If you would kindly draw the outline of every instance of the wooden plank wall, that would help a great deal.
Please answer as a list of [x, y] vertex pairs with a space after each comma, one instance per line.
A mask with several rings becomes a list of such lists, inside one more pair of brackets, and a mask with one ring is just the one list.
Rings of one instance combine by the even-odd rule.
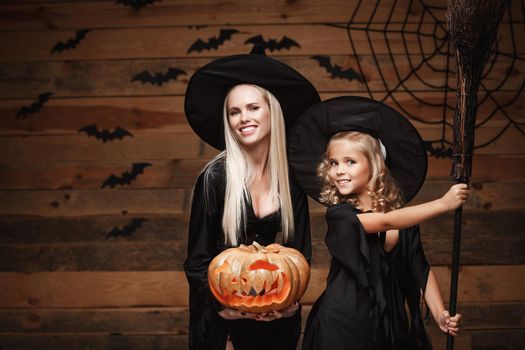
[[[445, 85], [454, 88], [454, 78], [431, 68], [446, 65], [443, 24], [445, 1], [382, 1], [376, 9], [374, 1], [320, 0], [228, 0], [155, 0], [140, 9], [124, 5], [125, 1], [79, 0], [3, 0], [0, 5], [0, 204], [0, 349], [183, 349], [187, 347], [187, 287], [181, 265], [185, 257], [189, 194], [199, 170], [217, 152], [201, 142], [188, 126], [182, 109], [186, 84], [195, 70], [217, 57], [250, 51], [249, 38], [260, 34], [267, 39], [292, 38], [298, 45], [267, 52], [303, 72], [320, 91], [323, 99], [346, 94], [372, 96], [418, 118], [413, 121], [425, 140], [451, 139], [451, 129], [443, 126], [442, 119], [450, 121], [452, 109], [443, 114], [443, 103], [454, 104], [454, 92], [444, 99]], [[484, 78], [479, 115], [488, 119], [476, 132], [478, 146], [505, 132], [494, 142], [475, 151], [471, 199], [464, 212], [462, 254], [458, 307], [464, 314], [465, 341], [457, 341], [461, 349], [516, 349], [525, 347], [525, 200], [525, 138], [523, 134], [525, 63], [523, 1], [515, 0], [500, 29], [498, 51], [503, 52]], [[425, 249], [447, 300], [453, 216], [447, 215], [422, 225]], [[311, 203], [313, 244], [312, 279], [304, 300], [304, 316], [322, 290], [330, 258], [324, 246], [324, 207]], [[437, 197], [449, 186], [450, 159], [429, 157], [428, 180], [415, 202]], [[353, 69], [357, 74], [334, 78], [311, 56], [326, 56], [343, 70]], [[209, 49], [189, 50], [197, 39], [210, 40], [225, 30], [233, 31], [220, 44]], [[170, 67], [181, 71], [156, 84], [134, 79], [141, 72], [164, 75]], [[143, 170], [132, 181], [106, 182], [111, 175], [121, 177], [135, 167]], [[444, 341], [443, 335], [432, 336], [436, 344]], [[355, 11], [350, 32], [345, 27]], [[437, 335], [431, 320], [429, 330]], [[413, 66], [418, 74], [408, 75]]]

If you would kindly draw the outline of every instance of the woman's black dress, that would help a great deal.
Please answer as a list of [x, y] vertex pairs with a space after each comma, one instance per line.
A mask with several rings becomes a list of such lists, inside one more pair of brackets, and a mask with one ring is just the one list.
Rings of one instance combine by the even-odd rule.
[[[189, 339], [191, 349], [225, 349], [227, 334], [231, 337], [235, 350], [254, 349], [279, 349], [288, 350], [295, 349], [301, 331], [301, 320], [300, 309], [294, 316], [269, 322], [251, 320], [247, 319], [227, 321], [217, 314], [223, 308], [212, 296], [208, 286], [207, 277], [208, 266], [212, 259], [222, 251], [230, 247], [225, 245], [221, 222], [223, 213], [225, 185], [224, 176], [224, 162], [219, 162], [214, 165], [213, 183], [208, 184], [211, 193], [207, 207], [204, 198], [204, 174], [199, 175], [194, 190], [189, 230], [188, 255], [184, 267], [190, 288], [190, 316]], [[292, 182], [290, 182], [295, 228], [294, 240], [284, 244], [300, 251], [309, 262], [311, 254], [311, 245], [308, 208], [306, 195]], [[246, 231], [241, 236], [240, 244], [248, 245], [255, 241], [262, 245], [267, 245], [275, 242], [276, 234], [281, 230], [280, 226], [281, 220], [279, 211], [262, 218], [255, 217], [251, 204], [247, 202], [247, 216]]]
[[[425, 289], [430, 267], [424, 255], [420, 240], [418, 226], [399, 231], [397, 246], [387, 253], [384, 250], [384, 234], [366, 234], [356, 215], [361, 213], [348, 204], [339, 204], [328, 208], [326, 215], [328, 227], [325, 241], [332, 258], [326, 289], [314, 305], [307, 321], [302, 350], [311, 349], [431, 349], [424, 330], [420, 309], [421, 294]], [[404, 307], [406, 301], [410, 310], [410, 321]]]

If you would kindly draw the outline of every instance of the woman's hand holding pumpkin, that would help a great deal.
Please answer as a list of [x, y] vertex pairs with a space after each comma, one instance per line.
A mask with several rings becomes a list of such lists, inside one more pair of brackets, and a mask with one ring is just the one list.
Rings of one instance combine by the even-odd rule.
[[276, 320], [276, 319], [290, 317], [296, 314], [296, 313], [299, 308], [299, 302], [295, 302], [287, 308], [283, 310], [279, 311], [270, 311], [262, 313], [254, 313], [242, 311], [230, 308], [225, 308], [218, 313], [221, 317], [227, 320], [244, 319], [253, 319], [259, 321], [267, 321], [265, 322]]
[[225, 308], [219, 312], [218, 313], [221, 317], [227, 320], [244, 319], [254, 319], [254, 317], [258, 314], [248, 312], [240, 311], [235, 309], [229, 308]]
[[283, 310], [279, 311], [271, 311], [263, 313], [256, 313], [254, 319], [258, 321], [267, 321], [265, 322], [276, 320], [276, 319], [290, 317], [296, 314], [298, 309], [299, 309], [299, 302], [295, 302], [287, 308]]

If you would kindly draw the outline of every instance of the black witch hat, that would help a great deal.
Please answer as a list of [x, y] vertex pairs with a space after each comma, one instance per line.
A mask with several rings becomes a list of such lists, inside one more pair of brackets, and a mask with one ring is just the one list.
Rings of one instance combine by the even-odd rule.
[[265, 88], [275, 96], [281, 105], [285, 121], [287, 132], [305, 110], [320, 101], [319, 95], [316, 89], [306, 78], [293, 68], [279, 61], [264, 55], [264, 50], [255, 47], [250, 54], [233, 55], [218, 59], [204, 66], [193, 75], [188, 84], [185, 96], [185, 113], [190, 125], [200, 138], [210, 145], [220, 150], [225, 148], [223, 121], [223, 111], [225, 98], [230, 90], [235, 86], [241, 84], [253, 84]]
[[320, 180], [317, 176], [317, 168], [324, 156], [328, 142], [334, 134], [344, 131], [357, 131], [369, 134], [379, 139], [386, 149], [385, 163], [400, 189], [406, 202], [410, 201], [420, 189], [425, 179], [427, 168], [427, 156], [421, 137], [413, 125], [397, 111], [382, 103], [365, 97], [343, 96], [321, 102], [307, 110], [296, 122], [289, 136], [288, 150], [288, 157], [291, 169], [299, 186], [315, 200], [319, 200], [322, 185]]

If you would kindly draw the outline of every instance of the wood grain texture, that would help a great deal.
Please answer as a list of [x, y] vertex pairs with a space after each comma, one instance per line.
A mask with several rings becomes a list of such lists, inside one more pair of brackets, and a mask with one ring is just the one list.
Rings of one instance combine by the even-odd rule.
[[[183, 262], [186, 257], [188, 226], [187, 219], [182, 217], [144, 216], [139, 227], [128, 235], [112, 236], [110, 232], [115, 228], [122, 230], [126, 226], [131, 225], [132, 217], [107, 217], [59, 219], [55, 218], [14, 219], [6, 218], [0, 221], [0, 271], [22, 272], [65, 271], [181, 271]], [[492, 265], [525, 264], [525, 238], [522, 231], [515, 230], [515, 227], [523, 227], [523, 217], [516, 212], [506, 213], [479, 213], [465, 212], [465, 223], [463, 227], [461, 265]], [[433, 220], [422, 226], [422, 240], [427, 259], [432, 266], [450, 265], [451, 261], [453, 222], [449, 216]], [[311, 263], [313, 268], [329, 268], [331, 257], [324, 242], [326, 227], [323, 214], [316, 214], [311, 218], [312, 226], [312, 259]]]
[[[185, 118], [183, 109], [184, 101], [183, 96], [170, 96], [156, 97], [151, 96], [134, 98], [122, 97], [92, 98], [52, 98], [38, 113], [29, 115], [23, 119], [17, 119], [16, 116], [21, 107], [31, 105], [32, 100], [10, 100], [0, 101], [0, 135], [16, 137], [3, 142], [17, 142], [16, 136], [45, 136], [82, 135], [88, 137], [83, 133], [79, 133], [80, 128], [94, 124], [100, 129], [114, 130], [118, 127], [124, 128], [134, 134], [140, 131], [170, 133], [188, 133], [186, 137], [194, 135]], [[448, 126], [441, 126], [443, 98], [443, 93], [425, 91], [420, 93], [395, 92], [390, 94], [383, 92], [374, 92], [373, 97], [386, 103], [407, 117], [419, 131], [425, 140], [440, 140], [443, 132], [447, 140], [452, 142], [452, 129]], [[487, 97], [485, 102], [478, 107], [478, 115], [481, 122], [490, 115], [495, 114], [476, 131], [476, 145], [484, 144], [497, 136], [510, 122], [494, 102], [505, 103], [517, 97], [517, 102], [504, 109], [508, 116], [517, 122], [523, 121], [521, 110], [525, 95], [517, 92], [498, 92]], [[499, 139], [489, 146], [476, 150], [476, 154], [522, 154], [519, 150], [525, 146], [523, 134], [512, 124]], [[323, 100], [344, 95], [370, 96], [366, 93], [341, 92], [339, 93], [324, 93], [320, 96]], [[453, 105], [455, 95], [449, 95], [449, 104]], [[452, 110], [449, 110], [449, 121], [452, 116]], [[129, 137], [122, 139], [129, 141]], [[421, 100], [415, 100], [414, 96]]]
[[518, 330], [510, 329], [508, 330], [482, 330], [469, 332], [472, 338], [472, 348], [478, 350], [512, 350], [525, 348], [525, 329], [520, 329]]
[[52, 308], [82, 308], [159, 306], [186, 306], [188, 302], [188, 286], [183, 272], [170, 271], [150, 272], [59, 272], [26, 274], [18, 273], [0, 273], [1, 279], [6, 282], [5, 287], [0, 292], [3, 301], [0, 307], [19, 308], [37, 308], [41, 307]]
[[[207, 145], [191, 130], [168, 132], [142, 131], [132, 132], [133, 137], [125, 137], [121, 140], [117, 139], [105, 143], [85, 134], [44, 135], [24, 136], [6, 136], [0, 137], [0, 162], [53, 162], [98, 161], [121, 161], [128, 158], [132, 162], [145, 162], [153, 160], [192, 159], [203, 157], [209, 159], [218, 153], [217, 150]], [[488, 146], [477, 150], [476, 154], [501, 154], [514, 156], [523, 155], [522, 147], [525, 143], [525, 139], [518, 129], [511, 128], [506, 131], [505, 136], [496, 140]], [[477, 134], [478, 145], [495, 137], [504, 127], [486, 127], [479, 130]], [[423, 139], [430, 140], [440, 139], [442, 130], [438, 127], [419, 128]]]
[[[132, 169], [132, 161], [92, 161], [88, 162], [55, 162], [51, 163], [45, 162], [0, 163], [0, 189], [22, 190], [84, 189], [100, 189], [111, 174], [119, 177], [123, 173]], [[133, 188], [191, 188], [207, 162], [207, 159], [189, 159], [182, 160], [148, 161], [152, 165], [146, 168], [147, 173], [139, 175], [132, 183]]]
[[182, 132], [174, 132], [158, 133], [145, 131], [133, 133], [133, 137], [125, 137], [121, 140], [116, 139], [105, 143], [85, 134], [52, 136], [12, 137], [0, 137], [0, 162], [6, 162], [21, 161], [25, 162], [46, 161], [50, 162], [61, 161], [121, 161], [126, 158], [132, 162], [143, 162], [152, 160], [181, 159], [192, 159], [204, 156], [210, 158], [218, 152], [214, 149], [205, 146], [196, 134], [189, 130]]
[[[210, 62], [213, 58], [194, 58], [158, 59], [144, 60], [135, 58], [124, 60], [72, 61], [31, 62], [5, 62], [0, 64], [0, 91], [4, 91], [3, 98], [22, 99], [31, 98], [45, 91], [52, 91], [54, 98], [67, 97], [133, 96], [184, 95], [189, 78], [201, 67]], [[441, 91], [448, 82], [448, 89], [456, 89], [455, 75], [436, 72], [436, 68], [445, 68], [447, 63], [446, 56], [438, 55], [431, 58], [422, 66], [421, 62], [426, 58], [421, 55], [375, 55], [364, 54], [359, 56], [351, 55], [342, 55], [322, 56], [328, 58], [333, 66], [338, 65], [342, 71], [351, 70], [355, 71], [355, 76], [347, 74], [346, 78], [334, 77], [311, 56], [280, 57], [279, 60], [301, 72], [321, 93], [342, 91], [367, 92], [367, 87], [372, 91], [410, 91], [414, 92]], [[496, 64], [488, 71], [483, 80], [483, 87], [480, 92], [480, 102], [486, 91], [498, 88], [500, 92], [519, 91], [523, 82], [522, 76], [525, 71], [525, 62], [519, 61], [513, 63], [511, 57], [499, 57]], [[145, 83], [133, 79], [142, 72], [164, 76], [170, 67], [182, 70], [182, 74], [159, 84]], [[455, 70], [453, 60], [450, 69]], [[448, 93], [454, 98], [454, 91]], [[418, 74], [411, 73], [414, 69]], [[448, 104], [453, 105], [453, 99]]]
[[84, 310], [86, 309], [41, 309], [27, 310], [5, 309], [0, 310], [0, 335], [7, 333], [22, 334], [26, 333], [37, 334], [48, 334], [52, 333], [65, 334], [69, 333], [82, 334], [92, 334], [96, 333], [107, 334], [128, 334], [145, 333], [153, 335], [188, 334], [189, 309], [184, 307], [175, 308], [169, 307], [161, 308], [157, 307], [147, 308], [135, 307], [137, 308], [113, 308]]
[[[321, 52], [326, 55], [357, 54], [397, 54], [402, 53], [431, 55], [439, 51], [439, 45], [444, 45], [445, 32], [443, 26], [438, 26], [437, 33], [435, 23], [410, 23], [405, 26], [401, 23], [392, 23], [387, 27], [390, 33], [384, 34], [385, 23], [374, 23], [369, 25], [362, 23], [353, 25], [351, 32], [353, 42], [357, 50], [352, 49], [345, 26], [337, 27], [325, 24], [261, 25], [230, 25], [208, 26], [198, 30], [176, 27], [160, 27], [97, 29], [90, 31], [74, 49], [52, 54], [51, 51], [58, 42], [65, 42], [76, 35], [76, 30], [28, 31], [21, 35], [17, 32], [0, 32], [0, 39], [10, 50], [0, 57], [1, 62], [25, 61], [82, 60], [118, 59], [138, 57], [147, 58], [180, 57], [186, 56], [195, 57], [217, 57], [247, 52], [251, 50], [251, 44], [245, 44], [246, 40], [256, 35], [263, 35], [263, 38], [280, 40], [285, 36], [299, 43], [300, 48], [295, 47], [279, 51], [279, 56], [302, 55], [314, 55]], [[189, 52], [190, 46], [199, 39], [206, 41], [219, 35], [221, 29], [235, 29], [240, 32], [216, 49]], [[502, 39], [498, 48], [503, 52], [514, 52], [511, 41]], [[511, 34], [509, 26], [502, 26], [498, 33], [501, 37], [510, 38]], [[516, 45], [516, 53], [521, 54], [525, 53], [525, 45], [518, 41]], [[519, 38], [523, 36], [523, 26], [515, 26], [514, 35]], [[420, 33], [437, 34], [436, 42], [432, 37], [421, 36]], [[367, 26], [369, 31], [363, 31]], [[401, 30], [405, 32], [404, 39]]]
[[[311, 0], [298, 2], [268, 1], [261, 0], [246, 2], [237, 0], [226, 2], [211, 2], [207, 0], [194, 1], [164, 0], [145, 7], [138, 11], [134, 11], [128, 7], [112, 3], [91, 1], [73, 1], [69, 3], [64, 1], [22, 1], [18, 3], [10, 0], [3, 2], [11, 5], [0, 7], [1, 11], [9, 15], [0, 26], [0, 30], [36, 30], [114, 27], [183, 26], [219, 24], [229, 23], [234, 24], [253, 23], [272, 24], [347, 22], [352, 11], [357, 8], [357, 2], [349, 4], [336, 0], [323, 1], [319, 0]], [[388, 20], [390, 6], [395, 2], [387, 0], [377, 10], [374, 17], [379, 23]], [[360, 8], [360, 14], [356, 21], [363, 21], [370, 17], [375, 5], [365, 1]], [[398, 3], [393, 18], [394, 22], [404, 20], [408, 7], [407, 3]], [[408, 21], [415, 22], [419, 21], [422, 8], [420, 4], [416, 3], [410, 8]], [[430, 6], [446, 7], [446, 3], [441, 0], [427, 1]], [[440, 18], [444, 18], [444, 10], [436, 9], [432, 12]]]
[[[0, 309], [0, 334], [45, 334], [56, 333], [60, 334], [75, 333], [112, 333], [127, 334], [146, 333], [154, 335], [187, 334], [189, 321], [189, 309], [185, 307], [145, 308], [138, 307], [136, 308], [112, 308], [87, 310], [81, 309]], [[525, 311], [522, 303], [499, 303], [497, 304], [458, 304], [458, 310], [463, 314], [463, 324], [462, 329], [468, 332], [473, 330], [500, 329], [525, 329], [525, 321], [522, 316]], [[302, 326], [303, 330], [312, 307], [311, 305], [302, 305]], [[434, 329], [438, 328], [431, 317], [427, 326]]]
[[0, 337], [0, 346], [5, 350], [21, 350], [52, 349], [61, 350], [78, 348], [80, 343], [83, 349], [102, 349], [125, 350], [174, 349], [188, 349], [188, 341], [187, 336], [183, 335], [152, 336], [150, 335], [136, 335], [124, 336], [117, 334], [106, 334], [104, 335], [29, 335]]
[[[145, 220], [142, 224], [131, 236], [118, 238], [119, 241], [132, 242], [165, 241], [182, 240], [187, 238], [188, 219], [189, 213], [180, 214], [172, 214], [154, 215], [150, 214], [138, 215], [111, 215], [76, 217], [12, 217], [0, 216], [0, 243], [4, 245], [24, 245], [29, 244], [40, 245], [68, 243], [98, 243], [105, 242], [107, 234], [114, 228], [129, 225], [132, 219], [141, 218]], [[521, 211], [482, 211], [464, 210], [462, 230], [464, 239], [477, 239], [486, 240], [490, 239], [506, 241], [514, 241], [524, 235], [525, 219]], [[453, 230], [453, 213], [449, 213], [430, 220], [420, 225], [422, 241], [430, 243], [434, 240], [449, 239]], [[325, 212], [312, 212], [310, 216], [312, 240], [323, 240], [326, 233]], [[76, 235], [70, 235], [73, 230]]]
[[[305, 0], [257, 0], [251, 1], [161, 0], [138, 10], [108, 0], [3, 0], [0, 5], [0, 40], [7, 49], [0, 57], [0, 276], [0, 349], [184, 349], [188, 348], [188, 286], [182, 267], [186, 254], [191, 187], [201, 168], [218, 152], [202, 142], [190, 128], [184, 114], [184, 96], [189, 79], [196, 70], [216, 58], [250, 51], [246, 39], [261, 34], [267, 39], [290, 37], [301, 46], [266, 53], [302, 72], [320, 92], [323, 100], [342, 95], [368, 96], [384, 102], [408, 117], [426, 140], [452, 139], [451, 127], [440, 124], [444, 117], [450, 123], [453, 116], [455, 76], [434, 70], [446, 65], [447, 56], [436, 52], [436, 45], [445, 44], [445, 0], [424, 1], [432, 10], [424, 14], [420, 1], [382, 0], [377, 8], [375, 1]], [[472, 197], [464, 212], [458, 310], [464, 314], [464, 336], [456, 339], [456, 350], [505, 350], [525, 348], [525, 252], [524, 219], [525, 139], [516, 126], [511, 126], [494, 144], [476, 150], [473, 162]], [[484, 78], [479, 95], [477, 145], [490, 141], [512, 121], [523, 130], [525, 94], [521, 92], [525, 75], [522, 1], [514, 1], [500, 28], [497, 62]], [[453, 219], [451, 213], [421, 224], [422, 241], [444, 297], [448, 299], [450, 254]], [[303, 322], [324, 288], [331, 258], [324, 243], [325, 227], [324, 208], [310, 200], [313, 252], [311, 283], [303, 300]], [[427, 180], [415, 203], [437, 198], [449, 187], [450, 159], [430, 157]], [[129, 185], [101, 189], [102, 184], [111, 174], [120, 175], [140, 161], [152, 164]], [[93, 123], [100, 129], [126, 128], [134, 136], [103, 143], [78, 130]], [[198, 39], [207, 40], [218, 35], [222, 28], [240, 31], [215, 49], [189, 52], [190, 46]], [[143, 71], [161, 75], [173, 66], [185, 73], [159, 86], [131, 80]], [[366, 81], [334, 78], [313, 57], [321, 54], [343, 70], [353, 69]], [[40, 111], [17, 119], [18, 111], [49, 91], [53, 95]], [[75, 49], [50, 53], [55, 44], [69, 40], [81, 29], [91, 29]], [[430, 320], [429, 330], [435, 350], [444, 348], [444, 337]], [[144, 220], [131, 234], [111, 237], [110, 232], [130, 225], [134, 219]], [[345, 27], [354, 10], [358, 10], [348, 33]], [[448, 94], [446, 99], [442, 90], [447, 82]], [[402, 28], [405, 14], [409, 24]]]
[[25, 118], [16, 118], [18, 111], [24, 106], [30, 105], [38, 98], [37, 94], [30, 99], [24, 100], [0, 101], [0, 132], [4, 135], [66, 134], [78, 134], [78, 130], [83, 127], [94, 124], [100, 129], [114, 130], [117, 126], [131, 131], [154, 129], [161, 129], [165, 131], [179, 131], [190, 130], [184, 114], [184, 96], [145, 97], [137, 96], [132, 98], [128, 97], [83, 98], [71, 99], [51, 98], [38, 113], [29, 115]]
[[[45, 190], [68, 189], [99, 189], [107, 178], [112, 174], [118, 175], [131, 169], [132, 160], [128, 161], [94, 161], [85, 162], [18, 162], [0, 163], [0, 190]], [[191, 188], [195, 182], [199, 174], [209, 160], [206, 156], [198, 159], [164, 160], [147, 161], [153, 165], [147, 168], [147, 175], [139, 176], [133, 183], [133, 188]], [[476, 154], [473, 159], [474, 176], [471, 181], [476, 185], [490, 182], [513, 182], [525, 180], [525, 156], [519, 155], [492, 155]], [[437, 181], [447, 179], [450, 173], [451, 160], [447, 158], [428, 157], [427, 181]]]
[[55, 246], [34, 245], [30, 246], [0, 246], [0, 271], [15, 271], [28, 273], [44, 271], [169, 271], [182, 270], [182, 266], [187, 254], [187, 241], [154, 242], [127, 243], [111, 239], [107, 243], [91, 244], [74, 244]]
[[[27, 274], [12, 272], [1, 272], [0, 277], [5, 283], [6, 288], [0, 290], [0, 308], [85, 308], [154, 306], [159, 307], [173, 307], [188, 306], [188, 289], [184, 273], [180, 271], [116, 272], [67, 272], [43, 272]], [[500, 266], [463, 266], [459, 276], [458, 303], [524, 302], [525, 281], [519, 277], [525, 273], [525, 265], [504, 265]], [[312, 304], [322, 292], [326, 286], [327, 269], [312, 269], [309, 286], [302, 300], [303, 304]], [[436, 266], [433, 269], [445, 300], [447, 300], [450, 280], [449, 268]]]
[[118, 215], [122, 214], [137, 215], [150, 213], [155, 214], [182, 214], [190, 194], [188, 190], [176, 189], [143, 190], [139, 189], [109, 190], [69, 190], [47, 191], [0, 191], [0, 200], [10, 204], [0, 207], [0, 215], [52, 216], [57, 217], [103, 215]]
[[[391, 0], [383, 0], [376, 10], [373, 2], [363, 1], [358, 9], [358, 2], [347, 3], [336, 0], [323, 1], [313, 0], [293, 2], [253, 0], [248, 3], [237, 0], [224, 3], [211, 3], [207, 0], [192, 1], [164, 0], [136, 11], [122, 5], [112, 4], [98, 0], [4, 0], [0, 9], [10, 16], [4, 20], [2, 30], [43, 30], [93, 27], [94, 28], [104, 25], [114, 27], [140, 27], [156, 25], [170, 26], [203, 25], [227, 23], [237, 24], [248, 23], [282, 23], [347, 22], [350, 13], [357, 9], [359, 10], [356, 22], [366, 21], [374, 13], [374, 19], [378, 22], [386, 22], [391, 15], [392, 21], [403, 21], [408, 14], [408, 22], [419, 22], [424, 7], [418, 2], [411, 3], [411, 9], [408, 2], [395, 2]], [[428, 0], [424, 3], [432, 9], [432, 15], [444, 21], [446, 0]], [[523, 21], [519, 4], [513, 2], [512, 12], [514, 21]], [[434, 19], [424, 17], [423, 21], [428, 22]], [[394, 2], [396, 6], [392, 14], [391, 9]], [[508, 21], [508, 17], [504, 15], [503, 22]], [[220, 12], [220, 16], [215, 15]]]
[[[65, 243], [98, 243], [105, 242], [109, 239], [119, 242], [123, 241], [128, 242], [161, 242], [187, 239], [188, 219], [188, 214], [172, 214], [165, 215], [112, 215], [77, 217], [0, 217], [0, 243], [6, 245], [32, 244], [37, 245], [49, 245]], [[130, 236], [122, 237], [113, 237], [107, 238], [108, 234], [115, 228], [122, 228], [131, 224], [133, 219], [144, 219], [141, 225]]]
[[[503, 266], [463, 266], [460, 270], [459, 276], [458, 299], [458, 303], [466, 303], [481, 302], [488, 303], [508, 301], [517, 302], [523, 302], [523, 296], [517, 292], [525, 289], [525, 282], [518, 276], [525, 272], [525, 267], [522, 265], [507, 265]], [[325, 288], [327, 274], [328, 270], [323, 270], [313, 269], [311, 275], [310, 283], [303, 299], [304, 304], [309, 304], [316, 300]], [[433, 266], [432, 269], [436, 276], [444, 300], [448, 302], [448, 297], [450, 285], [450, 271], [448, 267]]]
[[[135, 189], [132, 185], [114, 189], [89, 190], [19, 191], [0, 191], [0, 201], [6, 204], [0, 208], [0, 215], [56, 216], [118, 215], [122, 213], [128, 213], [133, 215], [148, 214], [180, 214], [185, 212], [192, 188], [180, 189]], [[478, 189], [472, 191], [468, 203], [464, 206], [468, 210], [492, 211], [509, 210], [523, 210], [525, 204], [524, 199], [525, 185], [520, 182], [506, 182], [504, 183], [480, 183]], [[433, 200], [442, 196], [450, 188], [450, 183], [434, 181], [425, 184], [414, 200], [412, 204]], [[310, 199], [310, 209], [312, 213], [324, 213], [326, 208]]]

